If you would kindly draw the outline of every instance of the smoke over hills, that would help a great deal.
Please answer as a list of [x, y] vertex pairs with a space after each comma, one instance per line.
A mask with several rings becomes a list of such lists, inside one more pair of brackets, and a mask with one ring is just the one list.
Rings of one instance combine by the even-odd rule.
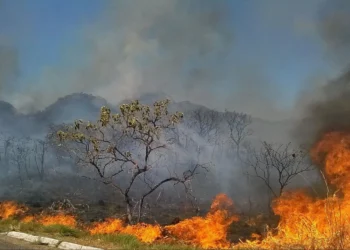
[[[349, 73], [323, 87], [310, 87], [308, 91], [320, 93], [315, 100], [304, 94], [300, 99], [307, 98], [300, 108], [307, 121], [297, 126], [295, 139], [288, 133], [295, 128], [296, 121], [288, 119], [277, 122], [267, 120], [289, 118], [294, 111], [292, 107], [283, 107], [287, 91], [272, 79], [264, 61], [282, 51], [277, 49], [270, 55], [256, 54], [254, 48], [248, 53], [251, 58], [239, 57], [235, 50], [235, 42], [239, 40], [233, 27], [232, 1], [226, 0], [217, 1], [201, 0], [188, 1], [176, 0], [136, 0], [132, 1], [107, 1], [99, 16], [81, 31], [77, 31], [79, 39], [68, 46], [59, 63], [47, 67], [30, 78], [22, 78], [15, 44], [4, 42], [0, 32], [0, 97], [6, 101], [0, 102], [0, 130], [10, 135], [30, 136], [44, 138], [50, 124], [69, 123], [76, 119], [95, 120], [98, 116], [101, 106], [107, 105], [115, 111], [120, 103], [133, 98], [138, 98], [148, 104], [165, 97], [172, 99], [171, 109], [184, 112], [185, 116], [194, 110], [203, 109], [216, 116], [225, 109], [245, 112], [253, 116], [253, 122], [248, 127], [255, 132], [249, 138], [250, 143], [257, 145], [260, 140], [283, 143], [297, 139], [301, 142], [313, 142], [318, 135], [324, 131], [349, 127], [350, 104]], [[198, 181], [197, 189], [205, 198], [217, 192], [224, 191], [241, 201], [247, 198], [247, 184], [240, 171], [241, 165], [232, 154], [232, 145], [227, 142], [228, 128], [218, 135], [222, 145], [211, 144], [193, 128], [182, 125], [179, 129], [185, 139], [195, 146], [190, 150], [179, 147], [174, 150], [184, 159], [197, 160], [193, 148], [202, 148], [202, 160], [208, 161], [211, 156], [216, 166], [205, 188]], [[337, 70], [348, 63], [349, 22], [348, 15], [341, 14], [350, 9], [347, 1], [321, 1], [311, 0], [307, 4], [308, 14], [315, 6], [322, 7], [317, 24], [318, 31], [326, 45], [329, 61], [334, 60]], [[66, 178], [78, 188], [86, 186], [82, 181], [75, 181], [80, 170], [70, 163], [64, 162], [56, 163], [51, 154], [49, 164], [58, 165], [59, 171], [52, 167], [49, 172], [57, 179], [46, 182], [47, 186]], [[270, 15], [274, 24], [283, 24], [282, 20], [295, 24], [294, 16], [284, 15], [290, 11], [288, 3], [277, 16]], [[32, 178], [13, 159], [10, 170], [3, 170], [17, 182], [18, 175]], [[253, 196], [259, 200], [263, 184], [257, 182], [253, 186]], [[260, 3], [280, 10], [280, 5], [271, 0]], [[257, 41], [257, 45], [276, 42], [272, 36], [266, 35], [267, 41]], [[304, 9], [302, 5], [290, 3], [297, 13]], [[6, 140], [0, 141], [4, 146], [0, 154], [5, 155]], [[34, 164], [29, 171], [37, 171]], [[244, 44], [252, 41], [239, 41]], [[82, 92], [92, 94], [73, 94]], [[286, 16], [294, 21], [285, 20]], [[169, 166], [176, 162], [169, 161]], [[243, 29], [245, 33], [251, 30]], [[230, 61], [236, 56], [236, 61]], [[310, 72], [311, 77], [316, 72]]]

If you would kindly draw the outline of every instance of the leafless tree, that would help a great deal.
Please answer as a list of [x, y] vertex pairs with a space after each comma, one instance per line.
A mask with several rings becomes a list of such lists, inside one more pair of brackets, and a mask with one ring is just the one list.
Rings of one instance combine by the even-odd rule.
[[224, 114], [224, 120], [226, 123], [229, 130], [229, 138], [231, 142], [235, 147], [237, 156], [240, 160], [241, 157], [240, 153], [241, 147], [244, 142], [248, 136], [252, 135], [253, 131], [249, 128], [249, 126], [252, 122], [252, 120], [251, 116], [244, 113], [240, 113], [235, 111], [231, 112], [230, 112], [226, 110]]
[[291, 147], [291, 143], [279, 145], [276, 146], [266, 142], [262, 142], [261, 148], [257, 150], [251, 148], [247, 160], [249, 168], [246, 173], [250, 176], [261, 179], [270, 192], [275, 197], [279, 197], [295, 177], [304, 172], [312, 170], [312, 166], [311, 162], [308, 158], [308, 153], [300, 147], [296, 149]]
[[[127, 104], [121, 105], [119, 114], [112, 114], [110, 109], [102, 106], [99, 120], [95, 123], [76, 121], [74, 126], [58, 132], [58, 136], [63, 147], [74, 153], [80, 164], [92, 166], [101, 181], [105, 184], [114, 187], [124, 198], [126, 204], [127, 220], [131, 224], [134, 220], [134, 211], [138, 210], [136, 221], [140, 221], [145, 198], [151, 194], [165, 183], [183, 184], [186, 190], [189, 183], [194, 177], [200, 169], [207, 169], [204, 164], [197, 164], [181, 174], [170, 171], [166, 174], [167, 169], [163, 168], [162, 176], [153, 174], [162, 168], [162, 165], [156, 163], [163, 157], [167, 148], [171, 144], [171, 140], [167, 140], [164, 131], [174, 126], [180, 122], [183, 115], [178, 112], [169, 115], [168, 108], [169, 100], [155, 102], [152, 108], [146, 105], [142, 105], [137, 101]], [[144, 187], [135, 189], [140, 186]]]
[[220, 124], [222, 120], [222, 117], [220, 113], [214, 110], [211, 110], [204, 107], [200, 107], [188, 113], [185, 118], [186, 119], [186, 123], [188, 127], [196, 131], [201, 137], [206, 138], [209, 142], [214, 143], [220, 128]]
[[40, 180], [43, 180], [45, 175], [45, 159], [48, 148], [48, 141], [42, 140], [36, 140], [33, 142], [33, 146], [32, 150], [34, 161]]
[[0, 160], [3, 168], [4, 166], [6, 172], [7, 171], [8, 171], [10, 166], [9, 161], [9, 150], [11, 145], [12, 145], [14, 138], [14, 137], [8, 135], [3, 133], [0, 134], [0, 139], [2, 143], [1, 148], [2, 148], [2, 152], [0, 154]]
[[27, 178], [31, 178], [28, 170], [29, 164], [30, 158], [29, 160], [30, 153], [30, 149], [28, 146], [28, 138], [17, 138], [13, 140], [13, 143], [11, 143], [10, 150], [11, 155], [10, 159], [15, 166], [17, 167], [18, 175], [18, 176], [23, 186], [22, 171], [24, 168]]

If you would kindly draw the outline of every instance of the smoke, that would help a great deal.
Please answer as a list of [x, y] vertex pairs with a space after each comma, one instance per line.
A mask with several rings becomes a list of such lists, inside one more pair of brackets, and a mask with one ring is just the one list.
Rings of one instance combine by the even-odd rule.
[[321, 84], [310, 86], [307, 91], [302, 92], [300, 99], [306, 101], [304, 112], [305, 119], [297, 128], [297, 134], [302, 141], [308, 143], [312, 143], [322, 134], [329, 131], [348, 129], [350, 128], [350, 33], [350, 2], [345, 0], [334, 0], [330, 1], [326, 1], [322, 6], [319, 13], [318, 29], [320, 34], [324, 41], [327, 58], [333, 65], [337, 69], [341, 69], [341, 75], [325, 83], [320, 81]]
[[[27, 113], [43, 109], [61, 97], [76, 92], [91, 93], [107, 99], [109, 103], [116, 104], [127, 98], [135, 98], [142, 94], [162, 91], [177, 101], [187, 100], [219, 110], [237, 110], [268, 119], [279, 119], [288, 116], [285, 108], [280, 105], [283, 101], [280, 83], [273, 79], [265, 64], [269, 55], [262, 52], [264, 43], [273, 43], [277, 40], [267, 34], [268, 41], [258, 41], [256, 48], [251, 48], [250, 55], [236, 50], [245, 43], [244, 36], [236, 36], [236, 28], [243, 29], [234, 18], [240, 11], [232, 8], [232, 1], [226, 0], [213, 1], [207, 0], [152, 0], [148, 1], [137, 0], [133, 1], [106, 1], [107, 5], [97, 18], [84, 26], [82, 30], [75, 30], [77, 40], [66, 45], [59, 62], [54, 65], [45, 65], [39, 74], [29, 79], [21, 79], [21, 89], [13, 92], [5, 98], [22, 112]], [[274, 23], [280, 23], [281, 17], [274, 18]], [[273, 12], [277, 13], [282, 6], [278, 5]], [[261, 5], [274, 6], [271, 1]], [[299, 9], [294, 9], [297, 14]]]
[[325, 42], [325, 47], [328, 55], [331, 60], [342, 67], [350, 65], [350, 15], [349, 17], [350, 9], [350, 2], [345, 0], [332, 0], [334, 1], [327, 0], [322, 6], [320, 10], [319, 20], [319, 29], [321, 36]]
[[13, 48], [7, 45], [2, 45], [0, 39], [0, 97], [3, 97], [7, 95], [12, 88], [15, 83], [18, 76], [19, 71], [18, 58], [17, 51]]
[[217, 66], [218, 62], [223, 62], [233, 43], [233, 30], [228, 24], [229, 15], [228, 10], [229, 1], [225, 0], [217, 1], [208, 1], [154, 0], [146, 1], [138, 0], [136, 1], [109, 1], [106, 9], [95, 23], [85, 28], [80, 34], [80, 42], [71, 46], [68, 50], [61, 66], [45, 69], [36, 84], [31, 84], [22, 92], [14, 96], [18, 107], [25, 111], [41, 109], [55, 101], [59, 97], [75, 92], [87, 92], [102, 96], [113, 104], [125, 99], [133, 97], [143, 93], [163, 90], [181, 101], [185, 99], [198, 100], [204, 96], [209, 96], [216, 83], [222, 81], [228, 77], [228, 71], [222, 66]]

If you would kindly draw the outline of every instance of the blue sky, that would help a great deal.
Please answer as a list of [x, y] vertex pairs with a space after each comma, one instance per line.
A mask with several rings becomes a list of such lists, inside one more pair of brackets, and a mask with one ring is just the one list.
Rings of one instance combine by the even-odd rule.
[[[308, 27], [315, 19], [315, 8], [318, 0], [282, 0], [278, 3], [274, 0], [232, 0], [230, 4], [231, 12], [230, 24], [234, 32], [234, 44], [230, 56], [233, 68], [237, 64], [255, 65], [268, 76], [268, 80], [281, 87], [283, 93], [278, 98], [282, 100], [285, 105], [292, 105], [297, 94], [311, 75], [329, 71], [330, 68], [324, 57], [324, 51], [322, 40], [318, 38], [312, 26]], [[1, 0], [0, 11], [0, 38], [10, 40], [19, 51], [20, 71], [19, 87], [23, 87], [23, 84], [36, 84], [25, 79], [34, 78], [41, 74], [44, 67], [53, 66], [61, 63], [68, 48], [74, 44], [83, 43], [81, 34], [82, 30], [91, 25], [103, 14], [107, 5], [107, 1], [101, 0], [33, 0], [29, 1], [21, 0]], [[226, 92], [230, 87], [230, 83], [225, 83], [217, 92]], [[302, 23], [307, 28], [298, 30], [298, 22]]]
[[103, 7], [103, 0], [76, 0], [72, 1], [66, 0], [33, 0], [29, 1], [23, 0], [14, 1], [10, 0], [5, 0], [1, 9], [0, 22], [0, 33], [13, 39], [20, 53], [21, 72], [24, 78], [28, 75], [32, 75], [39, 74], [42, 68], [47, 65], [55, 65], [61, 58], [61, 54], [66, 46], [79, 40], [78, 31], [91, 22], [99, 15]]

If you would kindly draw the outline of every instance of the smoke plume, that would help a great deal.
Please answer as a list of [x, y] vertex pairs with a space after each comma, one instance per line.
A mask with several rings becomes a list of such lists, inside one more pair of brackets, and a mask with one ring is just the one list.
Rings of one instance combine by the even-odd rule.
[[0, 97], [4, 97], [7, 93], [8, 94], [11, 89], [12, 85], [14, 85], [16, 82], [17, 77], [19, 72], [17, 71], [19, 70], [18, 65], [18, 58], [17, 51], [13, 48], [9, 46], [0, 44]]
[[[229, 1], [209, 1], [153, 0], [147, 1], [138, 0], [134, 1], [109, 1], [105, 10], [94, 24], [81, 31], [79, 44], [69, 48], [63, 65], [45, 70], [38, 81], [35, 88], [29, 87], [23, 91], [30, 99], [18, 104], [26, 111], [40, 109], [55, 101], [59, 97], [75, 92], [82, 91], [99, 95], [105, 98], [114, 104], [126, 98], [130, 98], [146, 92], [153, 92], [163, 90], [173, 96], [183, 99], [200, 99], [204, 95], [208, 96], [215, 82], [221, 81], [227, 77], [228, 71], [216, 66], [218, 62], [222, 61], [232, 45], [233, 39], [232, 27], [228, 26], [228, 7]], [[23, 95], [17, 94], [16, 99], [23, 99]]]
[[[317, 100], [310, 100], [305, 110], [305, 114], [306, 119], [300, 125], [297, 130], [298, 134], [305, 142], [305, 138], [307, 138], [306, 142], [311, 143], [322, 134], [329, 131], [350, 129], [350, 38], [350, 2], [345, 0], [334, 0], [332, 1], [326, 1], [322, 6], [319, 13], [319, 24], [318, 26], [319, 32], [325, 43], [326, 53], [330, 62], [332, 62], [337, 69], [341, 69], [341, 74], [326, 84], [314, 88], [308, 93], [313, 94], [317, 93]], [[304, 99], [312, 97], [304, 94]]]

